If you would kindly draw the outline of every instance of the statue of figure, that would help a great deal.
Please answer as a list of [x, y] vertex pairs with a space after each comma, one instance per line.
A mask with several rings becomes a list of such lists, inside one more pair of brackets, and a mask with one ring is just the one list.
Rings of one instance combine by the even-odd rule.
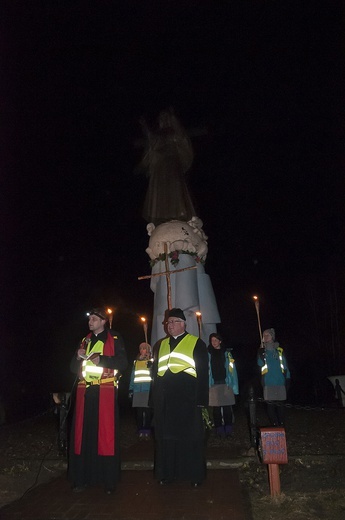
[[[185, 181], [185, 175], [191, 166], [193, 159], [193, 152], [190, 140], [186, 132], [174, 114], [173, 109], [161, 111], [157, 128], [154, 132], [149, 128], [145, 121], [141, 121], [147, 140], [146, 148], [140, 167], [146, 171], [149, 178], [149, 185], [144, 205], [143, 216], [148, 223], [147, 228], [150, 239], [146, 251], [151, 261], [151, 289], [154, 294], [154, 305], [151, 338], [152, 345], [166, 334], [165, 327], [166, 311], [174, 307], [182, 309], [186, 317], [188, 332], [200, 337], [207, 343], [210, 334], [216, 332], [220, 318], [210, 278], [205, 272], [204, 265], [208, 250], [207, 237], [202, 228], [204, 223], [196, 214]], [[193, 135], [203, 135], [205, 130], [197, 129]], [[197, 318], [196, 312], [201, 312], [201, 317]]]
[[147, 146], [140, 167], [146, 171], [149, 178], [149, 185], [143, 209], [143, 216], [147, 222], [152, 222], [156, 225], [175, 219], [186, 221], [191, 219], [195, 212], [186, 184], [184, 176], [191, 166], [193, 159], [193, 152], [190, 140], [186, 132], [174, 114], [173, 109], [160, 112], [158, 123], [158, 130], [151, 131], [144, 120], [140, 121], [147, 139]]

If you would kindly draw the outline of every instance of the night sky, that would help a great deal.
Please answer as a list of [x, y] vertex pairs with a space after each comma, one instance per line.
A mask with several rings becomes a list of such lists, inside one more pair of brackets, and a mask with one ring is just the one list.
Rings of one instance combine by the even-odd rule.
[[46, 389], [68, 389], [72, 380], [67, 368], [79, 338], [87, 331], [86, 310], [100, 303], [116, 308], [114, 326], [124, 334], [131, 360], [144, 336], [137, 315], [152, 316], [153, 298], [148, 281], [138, 281], [136, 277], [150, 273], [146, 224], [141, 215], [148, 180], [136, 170], [143, 150], [136, 144], [141, 137], [140, 117], [153, 124], [161, 110], [172, 106], [186, 129], [207, 129], [200, 137], [192, 137], [195, 157], [186, 181], [210, 242], [206, 270], [212, 281], [222, 320], [219, 328], [227, 344], [233, 348], [243, 377], [255, 370], [255, 353], [260, 341], [252, 295], [259, 294], [262, 327], [276, 327], [277, 338], [286, 349], [296, 380], [305, 377], [305, 366], [312, 358], [325, 359], [324, 373], [315, 372], [315, 378], [325, 376], [345, 361], [342, 343], [344, 339], [344, 106], [344, 3], [339, 1], [204, 1], [164, 2], [141, 1], [125, 2], [17, 1], [5, 2], [1, 19], [2, 118], [1, 188], [2, 240], [2, 284], [1, 313], [3, 317], [2, 382], [16, 369], [25, 392], [36, 385], [38, 369]]

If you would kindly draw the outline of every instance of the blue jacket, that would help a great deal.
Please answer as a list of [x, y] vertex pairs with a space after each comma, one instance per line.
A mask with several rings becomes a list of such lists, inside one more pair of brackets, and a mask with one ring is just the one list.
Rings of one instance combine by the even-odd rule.
[[[235, 361], [233, 360], [231, 352], [225, 350], [224, 355], [224, 363], [226, 374], [225, 382], [228, 387], [231, 387], [235, 395], [239, 395], [238, 379]], [[211, 356], [208, 352], [209, 360], [209, 385], [210, 387], [214, 385], [214, 379], [212, 374], [211, 365]], [[232, 360], [233, 366], [231, 371], [229, 366], [230, 362], [230, 358]]]
[[[263, 386], [285, 386], [286, 382], [286, 379], [290, 379], [290, 373], [284, 353], [282, 355], [283, 371], [280, 365], [279, 353], [276, 347], [271, 350], [266, 349], [265, 352], [267, 371], [263, 376]], [[259, 367], [263, 367], [264, 363], [263, 359], [258, 355], [257, 363]]]

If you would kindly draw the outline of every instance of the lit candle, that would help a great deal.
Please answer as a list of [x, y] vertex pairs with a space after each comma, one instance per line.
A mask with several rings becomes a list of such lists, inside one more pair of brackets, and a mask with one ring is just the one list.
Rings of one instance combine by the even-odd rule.
[[260, 336], [260, 341], [262, 344], [262, 337], [261, 324], [260, 320], [259, 303], [259, 299], [257, 295], [253, 296], [257, 316], [259, 332]]
[[196, 314], [195, 312], [197, 319], [199, 335], [199, 339], [201, 336], [201, 331], [202, 319], [202, 315], [200, 311], [196, 311]]
[[112, 325], [113, 315], [113, 310], [110, 308], [108, 308], [107, 310], [107, 314], [109, 315], [108, 321], [109, 319], [109, 327], [111, 330]]
[[143, 328], [145, 337], [145, 342], [148, 343], [147, 332], [147, 327], [148, 329], [146, 319], [145, 317], [140, 317], [140, 321], [141, 320], [143, 324]]

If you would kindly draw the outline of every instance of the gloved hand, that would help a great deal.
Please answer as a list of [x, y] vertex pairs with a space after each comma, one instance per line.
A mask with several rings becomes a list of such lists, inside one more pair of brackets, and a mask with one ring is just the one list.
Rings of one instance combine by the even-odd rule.
[[264, 347], [260, 347], [259, 350], [259, 357], [263, 360], [261, 361], [265, 361], [265, 351]]
[[86, 351], [85, 349], [81, 348], [79, 350], [78, 348], [77, 354], [77, 358], [78, 360], [82, 359], [81, 356], [81, 355], [85, 355]]
[[147, 368], [151, 368], [153, 366], [153, 362], [150, 360], [148, 360], [147, 363]]

